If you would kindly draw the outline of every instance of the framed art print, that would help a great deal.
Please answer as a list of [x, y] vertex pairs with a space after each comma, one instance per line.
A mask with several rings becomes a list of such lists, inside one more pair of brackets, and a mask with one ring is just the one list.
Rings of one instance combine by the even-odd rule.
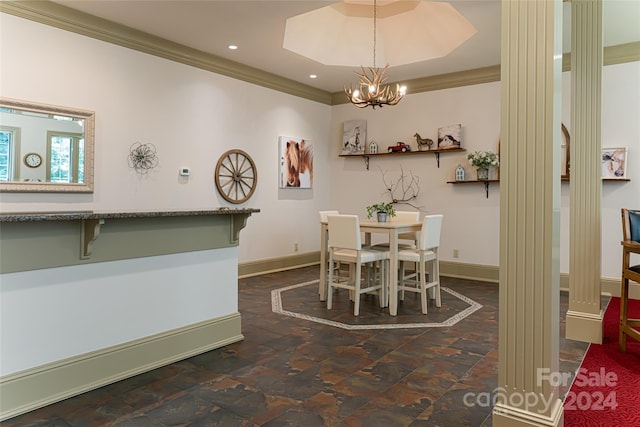
[[602, 150], [601, 162], [602, 176], [603, 179], [626, 179], [627, 159], [627, 147], [603, 147]]
[[343, 136], [341, 150], [341, 155], [361, 155], [365, 154], [365, 148], [367, 132], [367, 124], [366, 120], [353, 120], [349, 121], [345, 121], [343, 125]]
[[437, 148], [441, 150], [444, 149], [448, 149], [461, 148], [461, 124], [453, 124], [448, 126], [442, 127], [438, 129], [438, 137]]
[[279, 181], [279, 188], [312, 188], [313, 180], [313, 146], [311, 141], [299, 138], [280, 136], [279, 139], [280, 166]]

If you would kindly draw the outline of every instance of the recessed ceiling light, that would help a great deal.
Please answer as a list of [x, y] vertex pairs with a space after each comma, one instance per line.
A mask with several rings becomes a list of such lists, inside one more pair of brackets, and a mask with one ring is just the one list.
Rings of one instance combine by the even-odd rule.
[[230, 45], [227, 47], [231, 50], [235, 50], [238, 49], [238, 46], [234, 45]]
[[315, 74], [311, 74], [310, 73], [309, 78], [313, 79], [317, 78], [317, 75]]

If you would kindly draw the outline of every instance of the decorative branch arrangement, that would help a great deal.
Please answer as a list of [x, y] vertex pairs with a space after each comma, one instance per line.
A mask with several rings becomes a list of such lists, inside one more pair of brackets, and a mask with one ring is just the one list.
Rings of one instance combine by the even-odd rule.
[[130, 152], [128, 159], [129, 166], [134, 169], [140, 176], [148, 173], [158, 165], [158, 159], [156, 153], [156, 147], [152, 144], [144, 144], [136, 141], [130, 148]]
[[401, 173], [397, 180], [394, 182], [387, 180], [386, 173], [380, 168], [384, 185], [391, 198], [393, 204], [402, 204], [410, 206], [418, 210], [423, 210], [424, 206], [417, 206], [411, 202], [417, 199], [420, 192], [419, 177], [414, 175], [410, 170], [409, 175], [405, 174], [404, 170], [401, 166]]

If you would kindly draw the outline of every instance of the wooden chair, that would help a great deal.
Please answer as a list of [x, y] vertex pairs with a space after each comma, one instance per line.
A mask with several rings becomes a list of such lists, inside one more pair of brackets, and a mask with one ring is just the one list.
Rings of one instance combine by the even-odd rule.
[[[386, 271], [390, 256], [389, 251], [362, 249], [362, 241], [358, 215], [328, 215], [329, 251], [329, 265], [339, 262], [350, 266], [350, 273], [348, 278], [336, 276], [334, 268], [330, 268], [327, 295], [327, 308], [331, 310], [334, 288], [348, 289], [354, 302], [354, 315], [359, 316], [360, 296], [366, 293], [377, 292], [380, 300], [380, 306], [384, 308], [387, 276]], [[379, 269], [372, 269], [378, 272], [371, 280], [362, 281], [362, 266], [368, 264], [380, 264]]]
[[[401, 249], [398, 253], [398, 258], [400, 262], [400, 269], [398, 289], [400, 293], [400, 299], [403, 300], [405, 291], [415, 292], [421, 294], [421, 299], [422, 313], [427, 315], [427, 293], [430, 289], [433, 292], [437, 308], [441, 306], [439, 267], [439, 257], [438, 253], [443, 215], [429, 215], [424, 217], [421, 230], [419, 234], [418, 246], [414, 249]], [[407, 273], [405, 266], [406, 262], [413, 262], [416, 266], [412, 273]], [[427, 264], [429, 264], [429, 269], [428, 274], [429, 282], [426, 281], [427, 271]]]
[[623, 239], [621, 243], [623, 247], [622, 262], [622, 280], [621, 285], [620, 318], [619, 345], [620, 351], [626, 352], [626, 340], [628, 336], [640, 342], [640, 330], [634, 328], [640, 327], [640, 319], [630, 319], [628, 316], [629, 280], [640, 283], [640, 264], [631, 266], [631, 254], [640, 254], [640, 210], [630, 210], [622, 208], [622, 223]]

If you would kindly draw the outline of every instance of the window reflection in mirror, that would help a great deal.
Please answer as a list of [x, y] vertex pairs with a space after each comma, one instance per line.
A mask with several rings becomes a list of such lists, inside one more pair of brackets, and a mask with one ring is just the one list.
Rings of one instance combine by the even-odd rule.
[[93, 188], [93, 146], [94, 112], [0, 98], [0, 191], [44, 191], [67, 192], [91, 192]]

